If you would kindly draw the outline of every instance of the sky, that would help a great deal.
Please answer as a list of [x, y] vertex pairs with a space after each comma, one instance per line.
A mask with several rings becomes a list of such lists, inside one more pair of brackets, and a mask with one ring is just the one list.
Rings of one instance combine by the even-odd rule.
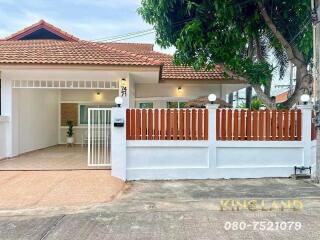
[[[42, 19], [81, 39], [86, 40], [106, 39], [115, 36], [150, 29], [153, 27], [143, 21], [142, 17], [136, 11], [140, 5], [140, 0], [73, 0], [75, 1], [63, 0], [0, 0], [0, 38], [5, 37], [30, 25], [37, 22]], [[137, 42], [154, 43], [154, 33], [139, 37], [128, 39], [127, 42]], [[154, 49], [166, 52], [173, 53], [174, 49], [160, 49], [157, 45]]]
[[[81, 39], [86, 40], [110, 39], [112, 37], [139, 31], [151, 29], [152, 27], [143, 21], [142, 17], [136, 12], [140, 4], [140, 0], [76, 0], [72, 1], [66, 0], [0, 0], [0, 38], [5, 37], [37, 22], [42, 19]], [[155, 43], [155, 36], [153, 32], [152, 34], [124, 40], [127, 42]], [[170, 53], [174, 53], [174, 48], [167, 49], [163, 49], [155, 45], [155, 50]], [[274, 80], [278, 84], [286, 84], [288, 81], [288, 74], [281, 82], [277, 81], [277, 75]], [[286, 90], [282, 88], [272, 88], [275, 95]]]

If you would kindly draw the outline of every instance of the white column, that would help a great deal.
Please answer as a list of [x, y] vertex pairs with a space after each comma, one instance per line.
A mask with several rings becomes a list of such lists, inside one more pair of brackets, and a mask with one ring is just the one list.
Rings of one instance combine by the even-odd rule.
[[[130, 90], [129, 81], [129, 77], [125, 77], [127, 78], [121, 78], [119, 81], [119, 96], [121, 96], [123, 100], [123, 104], [121, 105], [125, 108], [128, 108], [129, 106]], [[126, 91], [124, 90], [126, 89]], [[124, 92], [125, 91], [125, 94]]]
[[6, 130], [6, 142], [7, 140], [6, 149], [6, 153], [7, 157], [12, 157], [16, 155], [17, 153], [17, 143], [18, 139], [14, 136], [16, 135], [17, 129], [14, 129], [14, 127], [18, 127], [18, 117], [17, 115], [14, 119], [13, 117], [14, 113], [14, 101], [12, 85], [12, 81], [7, 79], [4, 72], [2, 72], [1, 77], [1, 114], [2, 116], [6, 116], [9, 122], [5, 125], [7, 125]]
[[209, 104], [205, 107], [208, 109], [208, 120], [209, 118], [208, 125], [208, 132], [209, 152], [209, 166], [211, 174], [210, 175], [211, 178], [215, 178], [216, 160], [216, 113], [219, 106], [218, 104]]
[[118, 107], [120, 108], [112, 108], [111, 131], [111, 156], [112, 172], [112, 176], [113, 176], [117, 177], [125, 181], [126, 179], [126, 127], [124, 123], [124, 127], [115, 127], [114, 124], [115, 121], [123, 120], [126, 124], [126, 113], [125, 115], [126, 108], [122, 107]]
[[311, 104], [307, 104], [309, 105], [299, 105], [297, 109], [301, 109], [302, 113], [302, 144], [304, 148], [304, 151], [303, 164], [306, 167], [310, 167], [314, 160], [312, 156], [312, 150], [311, 131], [312, 109], [313, 109]]

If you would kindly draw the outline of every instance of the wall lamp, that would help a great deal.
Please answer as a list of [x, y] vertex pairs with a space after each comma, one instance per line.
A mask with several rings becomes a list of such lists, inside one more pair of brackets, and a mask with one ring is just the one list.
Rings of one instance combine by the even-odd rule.
[[115, 98], [115, 102], [117, 106], [117, 107], [121, 107], [121, 106], [123, 102], [123, 101], [122, 97], [119, 96]]

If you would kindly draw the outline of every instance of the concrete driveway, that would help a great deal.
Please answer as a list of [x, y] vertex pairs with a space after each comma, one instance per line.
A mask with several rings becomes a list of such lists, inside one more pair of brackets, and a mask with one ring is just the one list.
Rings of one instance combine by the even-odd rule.
[[[184, 181], [131, 182], [122, 195], [115, 201], [89, 209], [83, 210], [39, 212], [27, 213], [22, 211], [14, 213], [20, 216], [0, 216], [0, 239], [129, 239], [166, 239], [275, 239], [320, 239], [320, 188], [307, 182], [284, 179], [263, 179], [253, 180], [224, 180]], [[249, 199], [264, 200], [268, 202], [295, 199], [301, 201], [303, 205], [302, 209], [264, 210], [251, 211], [247, 209], [221, 211], [220, 202], [224, 199], [233, 199], [240, 200]], [[284, 222], [288, 224], [292, 222], [302, 224], [300, 229], [288, 229], [288, 225], [282, 229], [253, 229], [252, 222], [257, 222], [259, 228], [262, 222], [275, 224]], [[243, 221], [246, 225], [246, 229], [228, 229], [228, 223], [239, 223]]]

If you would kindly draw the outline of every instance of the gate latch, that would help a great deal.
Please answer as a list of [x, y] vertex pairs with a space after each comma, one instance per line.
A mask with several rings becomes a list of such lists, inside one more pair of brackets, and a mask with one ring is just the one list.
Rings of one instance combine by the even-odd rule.
[[114, 127], [124, 127], [124, 119], [120, 118], [116, 119], [114, 121]]

